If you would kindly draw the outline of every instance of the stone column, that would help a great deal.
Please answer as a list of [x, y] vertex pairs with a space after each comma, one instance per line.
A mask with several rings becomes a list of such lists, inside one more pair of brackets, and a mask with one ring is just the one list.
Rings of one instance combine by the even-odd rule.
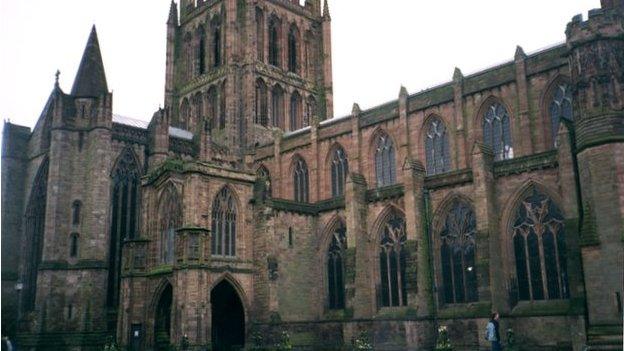
[[408, 251], [407, 268], [407, 282], [408, 304], [410, 307], [415, 308], [419, 317], [429, 316], [433, 310], [433, 303], [431, 287], [429, 259], [430, 251], [429, 239], [424, 229], [424, 201], [423, 196], [425, 172], [424, 166], [418, 161], [411, 161], [406, 163], [403, 169], [405, 191], [404, 195], [407, 233], [407, 242], [405, 247]]
[[345, 281], [346, 289], [346, 300], [347, 308], [353, 309], [353, 317], [358, 318], [370, 318], [374, 315], [375, 303], [375, 295], [372, 270], [373, 258], [372, 252], [374, 243], [369, 242], [367, 223], [368, 206], [366, 200], [366, 181], [362, 175], [350, 172], [346, 185], [345, 197], [347, 222], [347, 253], [345, 263], [346, 277]]
[[476, 141], [472, 151], [472, 161], [474, 196], [474, 206], [477, 224], [476, 253], [476, 264], [479, 301], [491, 301], [493, 310], [504, 312], [508, 311], [507, 302], [507, 292], [503, 280], [500, 236], [497, 213], [495, 191], [495, 181], [493, 171], [493, 152], [489, 147]]

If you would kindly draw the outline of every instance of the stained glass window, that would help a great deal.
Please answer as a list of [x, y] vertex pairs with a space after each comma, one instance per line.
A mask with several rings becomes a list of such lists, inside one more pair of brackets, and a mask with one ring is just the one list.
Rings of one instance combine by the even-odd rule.
[[334, 197], [336, 197], [344, 195], [346, 178], [348, 173], [348, 161], [345, 153], [343, 147], [337, 146], [333, 152], [331, 163], [331, 173], [332, 195]]
[[493, 103], [486, 111], [483, 120], [483, 131], [484, 143], [492, 148], [496, 160], [503, 160], [513, 158], [513, 149], [510, 126], [510, 117], [508, 112], [502, 104], [498, 103]]
[[216, 196], [213, 202], [212, 209], [212, 255], [236, 257], [236, 244], [237, 222], [237, 210], [235, 200], [230, 190], [225, 186]]
[[405, 220], [400, 214], [392, 212], [381, 227], [379, 259], [380, 267], [381, 306], [387, 307], [394, 306], [403, 306], [407, 305], [406, 279], [406, 257], [404, 246], [407, 239], [406, 234]]
[[550, 198], [533, 188], [530, 194], [521, 201], [512, 226], [513, 246], [515, 256], [516, 274], [518, 285], [518, 296], [520, 300], [567, 299], [569, 296], [567, 266], [567, 257], [565, 237], [564, 218], [559, 208]]
[[478, 301], [475, 259], [476, 238], [476, 224], [475, 213], [469, 204], [460, 200], [455, 200], [446, 216], [443, 226], [439, 234], [441, 243], [440, 248], [442, 270], [442, 281], [445, 303], [460, 303]]
[[427, 169], [427, 174], [430, 175], [438, 174], [448, 172], [450, 169], [450, 156], [449, 143], [446, 128], [442, 120], [438, 118], [432, 118], [428, 124], [426, 135], [425, 146]]
[[396, 184], [396, 170], [395, 151], [393, 143], [389, 136], [385, 134], [381, 134], [377, 136], [375, 143], [375, 169], [377, 186], [380, 187]]
[[344, 269], [345, 251], [347, 247], [346, 238], [346, 228], [342, 222], [340, 221], [333, 232], [331, 243], [328, 250], [327, 263], [328, 291], [328, 295], [329, 309], [341, 309], [345, 308], [345, 296], [344, 292], [345, 288], [344, 277]]

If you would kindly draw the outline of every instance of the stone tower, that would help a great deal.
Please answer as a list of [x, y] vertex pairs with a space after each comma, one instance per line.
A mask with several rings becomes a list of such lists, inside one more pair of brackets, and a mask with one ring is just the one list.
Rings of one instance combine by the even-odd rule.
[[[106, 285], [107, 253], [102, 248], [108, 245], [105, 229], [108, 220], [109, 188], [108, 170], [111, 156], [112, 96], [108, 89], [96, 31], [93, 26], [70, 94], [62, 91], [57, 81], [33, 132], [25, 141], [19, 138], [21, 130], [13, 127], [4, 130], [14, 134], [6, 139], [6, 150], [10, 150], [12, 178], [3, 179], [3, 187], [7, 181], [16, 185], [10, 198], [21, 200], [5, 214], [13, 220], [5, 228], [3, 220], [3, 242], [6, 237], [11, 248], [3, 247], [3, 253], [15, 252], [18, 256], [10, 258], [9, 265], [17, 264], [19, 268], [16, 281], [17, 314], [20, 324], [16, 327], [23, 337], [22, 345], [32, 347], [54, 344], [59, 348], [66, 347], [57, 341], [80, 343], [79, 337], [105, 331], [105, 292], [101, 287]], [[21, 229], [24, 235], [12, 236]], [[54, 337], [67, 334], [67, 339]]]
[[306, 0], [303, 6], [298, 0], [260, 1], [210, 0], [183, 0], [180, 5], [179, 18], [176, 4], [172, 2], [167, 27], [167, 58], [165, 104], [172, 112], [171, 125], [194, 132], [207, 120], [213, 142], [225, 148], [238, 158], [249, 151], [257, 143], [270, 140], [272, 126], [286, 131], [300, 129], [309, 125], [313, 117], [324, 119], [331, 118], [333, 114], [330, 27], [330, 18], [327, 3], [322, 12], [319, 0]]
[[591, 10], [586, 21], [579, 15], [573, 18], [566, 31], [571, 77], [574, 87], [576, 147], [583, 218], [581, 229], [581, 241], [588, 310], [588, 338], [590, 343], [606, 343], [604, 339], [621, 337], [622, 308], [624, 221], [624, 97], [622, 88], [624, 81], [624, 0], [603, 0], [601, 9]]

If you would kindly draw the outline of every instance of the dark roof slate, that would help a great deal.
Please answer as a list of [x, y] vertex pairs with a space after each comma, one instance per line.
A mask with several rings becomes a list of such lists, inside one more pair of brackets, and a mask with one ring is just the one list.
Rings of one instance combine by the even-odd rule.
[[108, 93], [108, 89], [106, 79], [99, 43], [95, 26], [93, 26], [85, 49], [82, 58], [73, 86], [70, 94], [77, 97], [97, 97]]

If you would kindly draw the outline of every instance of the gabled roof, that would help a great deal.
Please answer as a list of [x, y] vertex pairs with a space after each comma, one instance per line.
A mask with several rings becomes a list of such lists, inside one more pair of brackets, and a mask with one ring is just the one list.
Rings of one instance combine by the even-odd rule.
[[73, 86], [70, 94], [77, 97], [97, 97], [108, 93], [108, 90], [105, 73], [96, 30], [95, 26], [93, 26], [85, 49], [82, 58]]

